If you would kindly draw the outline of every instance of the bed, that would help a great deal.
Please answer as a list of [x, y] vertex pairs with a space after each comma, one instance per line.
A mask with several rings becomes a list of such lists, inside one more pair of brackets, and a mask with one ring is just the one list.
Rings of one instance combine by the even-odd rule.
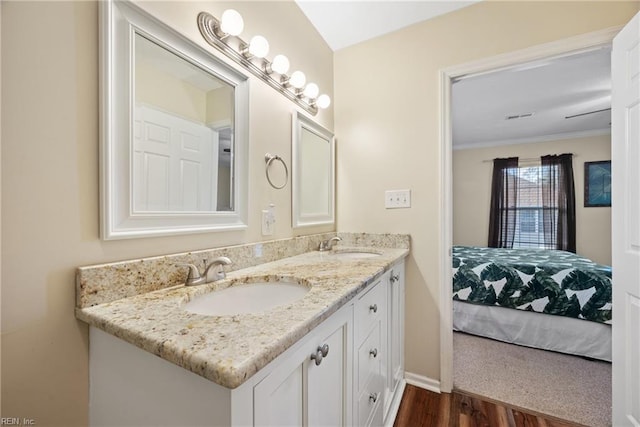
[[454, 330], [487, 337], [511, 343], [603, 360], [611, 361], [611, 268], [569, 252], [553, 250], [529, 249], [507, 249], [465, 246], [453, 246], [453, 321]]

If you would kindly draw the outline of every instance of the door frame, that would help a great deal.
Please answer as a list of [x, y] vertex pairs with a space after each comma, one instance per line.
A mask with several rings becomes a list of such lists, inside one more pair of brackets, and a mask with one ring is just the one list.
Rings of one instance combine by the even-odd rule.
[[450, 393], [453, 388], [453, 334], [451, 257], [453, 233], [452, 176], [452, 146], [451, 87], [453, 80], [466, 76], [483, 74], [511, 68], [529, 62], [558, 58], [610, 46], [614, 37], [623, 26], [616, 26], [535, 46], [458, 65], [440, 70], [439, 76], [440, 90], [440, 155], [441, 171], [440, 192], [441, 196], [440, 207], [441, 228], [439, 245], [441, 278], [440, 295], [440, 391]]

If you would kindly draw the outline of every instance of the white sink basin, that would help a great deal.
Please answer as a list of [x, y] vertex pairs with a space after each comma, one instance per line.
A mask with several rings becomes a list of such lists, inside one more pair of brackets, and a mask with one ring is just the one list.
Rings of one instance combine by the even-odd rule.
[[376, 253], [371, 252], [357, 251], [341, 251], [336, 253], [332, 255], [339, 259], [349, 260], [350, 259], [362, 259], [373, 258], [381, 255]]
[[234, 315], [265, 312], [279, 306], [291, 303], [303, 297], [311, 289], [307, 286], [293, 281], [282, 281], [266, 282], [262, 281], [247, 284], [239, 283], [224, 289], [211, 292], [193, 299], [184, 305], [184, 310], [197, 314], [215, 316]]

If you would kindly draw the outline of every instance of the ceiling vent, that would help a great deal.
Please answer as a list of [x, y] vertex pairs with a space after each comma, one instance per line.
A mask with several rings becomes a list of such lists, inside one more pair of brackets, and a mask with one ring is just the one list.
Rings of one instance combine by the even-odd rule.
[[517, 114], [513, 115], [509, 115], [505, 117], [505, 120], [512, 120], [531, 117], [536, 113], [530, 112], [526, 113]]

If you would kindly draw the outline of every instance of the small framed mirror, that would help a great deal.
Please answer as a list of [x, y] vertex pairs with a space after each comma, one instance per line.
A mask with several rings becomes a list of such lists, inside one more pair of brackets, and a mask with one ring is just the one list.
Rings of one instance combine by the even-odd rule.
[[128, 1], [105, 1], [100, 3], [101, 32], [101, 231], [103, 239], [115, 239], [214, 231], [246, 229], [247, 207], [248, 121], [248, 78], [220, 61], [198, 45]]
[[335, 141], [333, 133], [314, 122], [299, 112], [293, 116], [292, 143], [293, 160], [292, 165], [292, 224], [294, 228], [309, 226], [332, 224], [335, 222]]

